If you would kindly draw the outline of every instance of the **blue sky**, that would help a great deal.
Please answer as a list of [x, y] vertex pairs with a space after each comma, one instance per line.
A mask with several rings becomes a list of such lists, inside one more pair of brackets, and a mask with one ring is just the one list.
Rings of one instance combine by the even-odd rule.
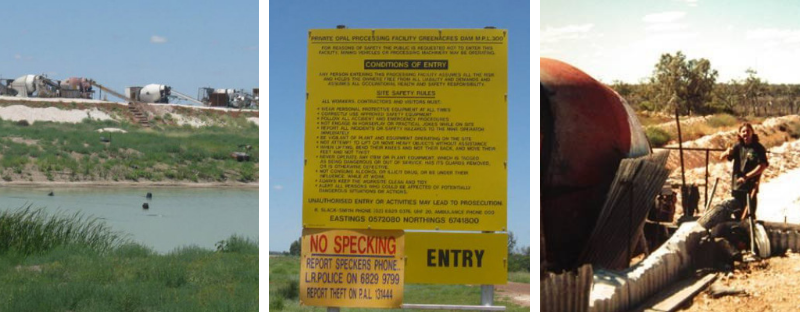
[[633, 1], [546, 0], [541, 2], [540, 38], [540, 55], [565, 61], [607, 83], [617, 80], [635, 82], [650, 76], [661, 54], [681, 50], [690, 58], [705, 58], [710, 60], [713, 68], [719, 71], [718, 81], [746, 78], [745, 69], [754, 68], [760, 77], [771, 83], [800, 83], [800, 62], [796, 61], [800, 46], [800, 3], [790, 0], [756, 1], [686, 0]]
[[278, 1], [272, 1], [269, 8], [270, 63], [269, 168], [269, 249], [273, 251], [287, 251], [290, 243], [301, 235], [304, 122], [305, 109], [304, 105], [307, 43], [307, 30], [332, 28], [342, 23], [352, 29], [407, 28], [482, 28], [486, 25], [508, 30], [509, 94], [509, 125], [508, 228], [518, 237], [518, 246], [528, 246], [530, 234], [530, 18], [529, 2], [524, 1]]
[[123, 92], [125, 87], [154, 83], [170, 85], [175, 90], [195, 97], [199, 87], [209, 86], [219, 88], [251, 89], [258, 86], [259, 36], [258, 2], [254, 0], [208, 1], [170, 0], [162, 1], [4, 1], [0, 10], [0, 19], [3, 25], [3, 38], [0, 44], [0, 78], [11, 79], [28, 74], [46, 74], [53, 79], [63, 79], [74, 76], [91, 78], [117, 91]]

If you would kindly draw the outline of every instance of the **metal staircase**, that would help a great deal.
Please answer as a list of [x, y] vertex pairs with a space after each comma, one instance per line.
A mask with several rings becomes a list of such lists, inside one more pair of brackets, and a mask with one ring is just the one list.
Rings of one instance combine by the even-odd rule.
[[146, 108], [147, 104], [132, 99], [128, 97], [110, 89], [92, 80], [91, 83], [94, 86], [110, 94], [124, 100], [128, 103], [128, 108], [133, 117], [133, 122], [143, 127], [150, 127], [150, 125], [145, 108]]

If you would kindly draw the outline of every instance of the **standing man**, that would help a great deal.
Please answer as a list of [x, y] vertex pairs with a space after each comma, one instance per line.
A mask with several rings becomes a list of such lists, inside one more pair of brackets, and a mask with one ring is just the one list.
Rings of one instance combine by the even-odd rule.
[[732, 195], [738, 203], [740, 208], [744, 208], [747, 204], [747, 198], [750, 197], [750, 207], [748, 207], [748, 214], [743, 213], [740, 217], [742, 219], [746, 218], [749, 213], [755, 217], [757, 205], [757, 195], [760, 179], [763, 172], [769, 165], [766, 154], [766, 149], [759, 142], [758, 136], [754, 132], [752, 125], [748, 123], [744, 123], [739, 128], [737, 145], [728, 148], [720, 157], [721, 160], [733, 161], [732, 179], [732, 183], [731, 187]]

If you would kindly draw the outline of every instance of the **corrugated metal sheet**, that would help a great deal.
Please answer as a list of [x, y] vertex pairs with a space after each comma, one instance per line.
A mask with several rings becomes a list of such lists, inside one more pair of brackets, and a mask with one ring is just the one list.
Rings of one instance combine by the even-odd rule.
[[603, 268], [619, 270], [628, 267], [632, 251], [636, 246], [642, 232], [646, 217], [653, 205], [653, 200], [661, 190], [669, 173], [664, 167], [669, 151], [662, 151], [654, 155], [622, 160], [594, 229], [586, 246], [579, 259], [579, 263], [589, 263]]
[[548, 276], [540, 281], [540, 310], [547, 312], [589, 312], [589, 296], [593, 281], [593, 272], [590, 265], [583, 265], [574, 272], [567, 272], [559, 274], [548, 273]]

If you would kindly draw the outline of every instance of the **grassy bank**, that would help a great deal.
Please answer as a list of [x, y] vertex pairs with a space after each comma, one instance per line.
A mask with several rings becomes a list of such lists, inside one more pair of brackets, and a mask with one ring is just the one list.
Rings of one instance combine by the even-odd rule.
[[[112, 121], [92, 121], [88, 120], [78, 124], [38, 122], [32, 125], [0, 120], [0, 178], [6, 182], [87, 181], [100, 181], [104, 182], [131, 181], [240, 182], [258, 182], [258, 127], [253, 124], [244, 122], [235, 127], [208, 127], [198, 128], [170, 126], [164, 125], [155, 130], [136, 127], [129, 124]], [[240, 145], [250, 146], [251, 162], [239, 162], [231, 158], [230, 152], [241, 151]], [[121, 128], [129, 133], [98, 133], [96, 130], [108, 127]]]
[[[295, 311], [325, 311], [324, 307], [299, 306], [299, 289], [300, 267], [299, 256], [278, 256], [269, 258], [269, 298], [270, 310]], [[480, 305], [480, 287], [476, 285], [469, 286], [465, 285], [434, 285], [406, 284], [404, 288], [404, 303], [431, 304], [455, 304]], [[507, 311], [529, 311], [529, 308], [517, 305], [495, 294], [495, 305], [503, 305], [507, 307]], [[341, 311], [404, 311], [397, 309], [356, 309], [342, 308]]]
[[124, 237], [111, 231], [103, 224], [94, 219], [77, 216], [45, 216], [40, 211], [27, 209], [14, 212], [0, 212], [0, 234], [13, 242], [0, 247], [0, 311], [258, 311], [258, 244], [235, 236], [217, 244], [218, 250], [214, 251], [191, 247], [181, 248], [165, 255], [160, 255], [145, 247], [127, 242]]

